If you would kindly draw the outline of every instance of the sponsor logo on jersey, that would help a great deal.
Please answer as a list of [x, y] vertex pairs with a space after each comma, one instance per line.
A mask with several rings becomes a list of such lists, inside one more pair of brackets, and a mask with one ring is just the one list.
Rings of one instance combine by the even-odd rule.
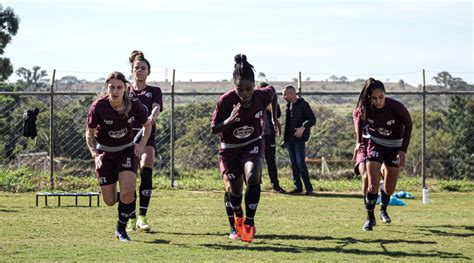
[[236, 122], [240, 122], [240, 117], [236, 117], [235, 120]]
[[117, 131], [110, 131], [109, 130], [108, 135], [111, 137], [116, 139], [124, 137], [127, 133], [127, 128], [124, 128], [124, 129]]
[[122, 167], [127, 168], [131, 168], [132, 166], [131, 162], [131, 158], [129, 157], [127, 157], [125, 161], [125, 163], [122, 163]]
[[104, 118], [104, 123], [108, 125], [112, 125], [113, 124], [113, 120], [105, 120]]
[[247, 138], [253, 133], [254, 129], [253, 127], [247, 126], [243, 126], [238, 128], [233, 131], [233, 134], [236, 138], [241, 139]]
[[250, 153], [248, 154], [258, 154], [259, 150], [259, 147], [258, 146], [254, 146], [252, 150], [248, 152]]
[[235, 179], [235, 175], [231, 173], [229, 173], [227, 174], [226, 175], [229, 180], [231, 180]]
[[145, 96], [149, 98], [153, 97], [152, 96], [152, 93], [150, 92], [146, 92]]
[[255, 114], [255, 118], [257, 118], [257, 119], [263, 116], [263, 111], [260, 111]]
[[127, 122], [129, 123], [133, 123], [134, 119], [134, 116], [131, 116], [128, 120]]
[[389, 120], [387, 123], [387, 125], [393, 125], [395, 122], [395, 120]]
[[393, 133], [391, 132], [393, 131], [382, 128], [378, 128], [377, 130], [379, 134], [386, 136], [389, 136]]
[[390, 161], [393, 163], [391, 164], [398, 165], [400, 164], [400, 160], [398, 159]]

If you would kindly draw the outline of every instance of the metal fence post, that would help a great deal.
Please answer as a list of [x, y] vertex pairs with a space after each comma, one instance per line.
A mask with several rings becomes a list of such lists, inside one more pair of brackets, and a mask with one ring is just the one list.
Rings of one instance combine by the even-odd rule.
[[302, 90], [301, 92], [302, 87], [301, 76], [301, 71], [299, 71], [298, 76], [298, 94], [301, 98], [301, 96]]
[[175, 164], [175, 157], [174, 159], [175, 151], [175, 144], [174, 146], [175, 140], [175, 124], [174, 115], [175, 93], [174, 89], [175, 81], [175, 70], [174, 68], [172, 72], [171, 93], [171, 102], [170, 123], [170, 179], [171, 187], [173, 188], [175, 184], [174, 182]]
[[56, 71], [54, 68], [53, 72], [50, 89], [50, 127], [49, 134], [50, 144], [49, 142], [50, 150], [50, 185], [51, 189], [54, 189], [54, 152], [53, 154], [54, 146], [54, 128], [53, 123], [54, 125], [54, 91], [55, 75]]
[[425, 136], [426, 128], [426, 114], [425, 116], [426, 108], [426, 90], [425, 73], [425, 69], [423, 69], [422, 74], [422, 83], [423, 81], [422, 90], [422, 138], [421, 159], [421, 167], [422, 183], [422, 187], [426, 189], [425, 178], [425, 166], [426, 140]]

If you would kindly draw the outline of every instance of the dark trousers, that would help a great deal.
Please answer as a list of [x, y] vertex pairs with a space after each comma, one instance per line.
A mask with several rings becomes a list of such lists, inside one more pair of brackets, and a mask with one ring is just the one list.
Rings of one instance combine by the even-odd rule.
[[278, 186], [279, 186], [279, 182], [278, 178], [276, 162], [276, 150], [275, 135], [264, 135], [263, 137], [265, 144], [265, 158], [267, 165], [268, 172], [270, 180], [271, 183], [274, 188]]
[[294, 141], [289, 141], [287, 144], [289, 156], [291, 164], [293, 180], [294, 185], [295, 189], [299, 190], [303, 190], [301, 179], [303, 182], [307, 192], [313, 192], [313, 187], [310, 181], [308, 170], [305, 160], [305, 142], [299, 141], [298, 142]]

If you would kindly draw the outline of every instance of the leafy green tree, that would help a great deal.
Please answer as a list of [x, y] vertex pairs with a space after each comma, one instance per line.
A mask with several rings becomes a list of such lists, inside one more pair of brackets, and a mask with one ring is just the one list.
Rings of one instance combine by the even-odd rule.
[[474, 154], [474, 99], [466, 96], [454, 96], [451, 101], [446, 118], [450, 128], [451, 146], [449, 152], [451, 156], [454, 168], [454, 178], [473, 178], [470, 169], [470, 159], [472, 154]]
[[36, 89], [47, 86], [46, 85], [46, 83], [44, 79], [47, 75], [47, 74], [46, 70], [42, 70], [40, 66], [34, 66], [31, 70], [21, 67], [14, 72], [22, 79], [18, 80], [18, 84], [26, 88], [28, 88], [32, 87]]
[[[18, 30], [20, 20], [10, 7], [4, 8], [0, 3], [0, 55], [4, 55], [4, 50], [6, 46], [11, 40], [13, 36], [15, 36]], [[0, 57], [0, 81], [6, 80], [13, 72], [13, 66], [8, 58]]]

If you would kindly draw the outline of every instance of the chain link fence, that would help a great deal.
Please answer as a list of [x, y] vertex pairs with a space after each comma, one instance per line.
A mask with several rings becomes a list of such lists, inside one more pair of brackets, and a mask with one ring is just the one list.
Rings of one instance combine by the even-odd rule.
[[[39, 173], [52, 173], [51, 183], [59, 176], [94, 176], [94, 164], [85, 142], [86, 115], [93, 100], [103, 89], [103, 82], [68, 83], [57, 80], [54, 84], [54, 96], [46, 85], [41, 91], [0, 92], [0, 145], [2, 156], [0, 164], [2, 168], [13, 169], [23, 166], [32, 168]], [[157, 122], [155, 171], [166, 177], [172, 171], [191, 169], [218, 169], [218, 157], [219, 137], [210, 132], [211, 116], [220, 94], [234, 87], [228, 80], [208, 81], [194, 81], [176, 81], [173, 93], [171, 82], [163, 81], [149, 84], [162, 87], [164, 108]], [[302, 80], [297, 74], [297, 80], [269, 82], [277, 89], [282, 113], [280, 121], [284, 126], [286, 103], [282, 100], [281, 91], [285, 85], [299, 86], [303, 98], [309, 102], [317, 118], [317, 123], [307, 144], [307, 158], [312, 176], [322, 176], [324, 167], [333, 175], [352, 176], [354, 139], [354, 130], [352, 122], [352, 112], [364, 80], [350, 82]], [[425, 116], [425, 174], [429, 177], [458, 178], [474, 178], [472, 168], [473, 157], [474, 93], [472, 84], [461, 90], [452, 91], [427, 82]], [[418, 176], [422, 174], [422, 160], [423, 143], [422, 139], [423, 93], [422, 85], [411, 85], [400, 82], [386, 82], [388, 95], [402, 102], [409, 109], [413, 122], [412, 140], [408, 151], [405, 173], [409, 176]], [[38, 133], [34, 139], [22, 136], [24, 111], [36, 108], [40, 111], [36, 122]], [[282, 135], [277, 140], [277, 163], [280, 168], [289, 168], [289, 162], [286, 150], [278, 146], [282, 143]], [[52, 155], [54, 171], [50, 170]], [[173, 145], [171, 134], [172, 126], [174, 130]], [[51, 95], [53, 99], [53, 108], [51, 111]]]

